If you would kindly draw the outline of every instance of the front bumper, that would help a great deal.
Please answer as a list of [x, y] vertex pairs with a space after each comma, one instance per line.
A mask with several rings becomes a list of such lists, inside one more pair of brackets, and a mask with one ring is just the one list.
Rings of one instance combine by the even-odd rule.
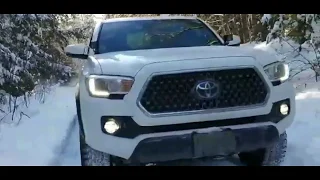
[[[175, 154], [174, 152], [166, 153], [166, 148], [172, 149], [170, 142], [166, 145], [161, 144], [162, 138], [171, 140], [168, 142], [173, 141], [174, 145], [180, 147], [179, 149], [183, 149], [177, 142], [168, 137], [176, 137], [177, 135], [186, 136], [185, 139], [189, 139], [189, 145], [186, 145], [184, 149], [186, 149], [193, 147], [190, 134], [197, 133], [201, 134], [224, 129], [231, 129], [235, 132], [239, 132], [243, 129], [250, 128], [250, 133], [242, 133], [240, 140], [241, 139], [260, 137], [263, 138], [268, 137], [272, 137], [272, 135], [259, 135], [260, 131], [255, 131], [254, 128], [258, 128], [266, 126], [271, 126], [277, 130], [279, 134], [283, 133], [286, 128], [292, 123], [294, 116], [294, 101], [290, 100], [290, 113], [285, 117], [279, 116], [277, 109], [282, 102], [289, 102], [288, 99], [274, 103], [269, 114], [234, 119], [216, 120], [201, 122], [188, 123], [156, 126], [141, 126], [135, 122], [132, 118], [127, 117], [111, 116], [121, 123], [122, 129], [117, 133], [112, 135], [105, 132], [102, 127], [103, 122], [107, 119], [107, 117], [101, 118], [99, 123], [93, 123], [92, 120], [84, 119], [83, 123], [89, 123], [85, 131], [85, 138], [88, 145], [97, 150], [119, 157], [129, 160], [130, 158], [136, 161], [140, 161], [141, 160], [140, 156], [141, 152], [146, 151], [150, 154], [162, 154]], [[269, 143], [262, 139], [256, 139], [255, 143], [250, 144], [251, 141], [246, 142], [242, 141], [238, 141], [234, 152], [245, 150], [253, 149], [255, 144], [262, 146], [266, 145]], [[146, 161], [142, 157], [142, 162], [147, 161], [156, 161], [159, 159], [149, 159], [146, 154]], [[193, 154], [189, 152], [188, 158], [194, 158]], [[157, 142], [161, 145], [153, 144], [148, 146], [153, 141]], [[245, 146], [250, 149], [240, 149]], [[147, 146], [147, 148], [142, 148], [139, 146]], [[216, 146], [220, 146], [220, 144], [216, 142]], [[171, 158], [163, 158], [164, 161]], [[256, 144], [261, 141], [262, 145]], [[153, 149], [153, 147], [163, 147], [161, 148], [157, 148]], [[215, 117], [214, 115], [209, 117]], [[181, 141], [182, 144], [185, 141]], [[175, 153], [180, 153], [179, 151]]]
[[[147, 115], [141, 110], [137, 104], [137, 100], [144, 84], [153, 73], [158, 72], [173, 72], [181, 68], [181, 61], [166, 63], [155, 63], [142, 68], [135, 77], [135, 82], [130, 92], [120, 100], [101, 98], [94, 98], [89, 96], [84, 83], [80, 83], [80, 101], [82, 121], [85, 138], [86, 143], [94, 149], [125, 159], [129, 159], [137, 148], [138, 144], [145, 139], [190, 134], [193, 132], [202, 133], [213, 131], [218, 131], [222, 128], [240, 129], [252, 127], [258, 127], [266, 125], [274, 125], [281, 135], [290, 125], [293, 121], [295, 112], [295, 93], [291, 83], [287, 82], [277, 86], [273, 86], [269, 81], [267, 82], [270, 89], [269, 99], [265, 104], [260, 106], [247, 108], [242, 108], [232, 111], [223, 111], [208, 113], [200, 113], [180, 115], [168, 116], [151, 117]], [[201, 69], [215, 65], [215, 68], [224, 67], [254, 66], [259, 68], [262, 73], [263, 71], [259, 64], [255, 64], [256, 60], [248, 61], [248, 65], [243, 63], [247, 60], [242, 61], [237, 58], [233, 60], [221, 58], [218, 63], [212, 63], [212, 60], [205, 60], [200, 63], [194, 63], [194, 61], [185, 61], [182, 70], [195, 69]], [[291, 110], [289, 115], [278, 120], [269, 117], [275, 103], [286, 99], [290, 99], [290, 104]], [[111, 135], [105, 132], [102, 125], [107, 118], [114, 118], [122, 123], [121, 130], [116, 134]]]
[[153, 137], [145, 139], [139, 142], [134, 151], [129, 159], [130, 162], [143, 163], [160, 162], [184, 159], [200, 158], [204, 157], [225, 156], [240, 152], [250, 151], [266, 147], [278, 140], [279, 136], [278, 130], [275, 126], [269, 125], [270, 126], [265, 126], [237, 129], [221, 129], [221, 131], [213, 131], [206, 133], [195, 133], [195, 132], [188, 134], [157, 137]]

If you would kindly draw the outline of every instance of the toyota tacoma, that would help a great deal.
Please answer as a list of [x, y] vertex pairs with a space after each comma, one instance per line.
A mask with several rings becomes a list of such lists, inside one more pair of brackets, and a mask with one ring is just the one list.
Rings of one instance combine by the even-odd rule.
[[233, 35], [221, 36], [205, 22], [196, 17], [162, 17], [108, 19], [97, 23], [88, 44], [80, 44], [70, 45], [65, 48], [66, 55], [79, 59], [86, 59], [82, 68], [75, 98], [78, 115], [81, 162], [83, 166], [126, 166], [154, 164], [172, 161], [233, 156], [237, 155], [243, 164], [251, 166], [278, 166], [284, 159], [287, 146], [286, 129], [293, 123], [295, 112], [295, 95], [293, 86], [289, 80], [289, 66], [268, 53], [240, 46], [240, 37]]

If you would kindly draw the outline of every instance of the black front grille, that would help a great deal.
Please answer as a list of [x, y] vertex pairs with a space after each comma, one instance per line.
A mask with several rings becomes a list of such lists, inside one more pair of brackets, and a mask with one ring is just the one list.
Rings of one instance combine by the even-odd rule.
[[[141, 98], [140, 103], [148, 112], [153, 114], [202, 110], [223, 108], [227, 108], [260, 104], [264, 102], [268, 93], [266, 85], [264, 82], [253, 68], [244, 68], [242, 69], [233, 69], [214, 71], [187, 72], [185, 73], [159, 75], [153, 76], [149, 82]], [[206, 81], [208, 80], [214, 82], [219, 86], [219, 93], [215, 98], [208, 99], [199, 98], [195, 92], [195, 88], [199, 82]]]

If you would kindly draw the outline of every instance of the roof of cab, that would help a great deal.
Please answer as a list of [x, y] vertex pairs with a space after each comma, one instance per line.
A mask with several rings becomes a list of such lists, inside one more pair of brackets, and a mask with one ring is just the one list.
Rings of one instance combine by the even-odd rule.
[[193, 16], [155, 16], [151, 17], [133, 17], [119, 18], [115, 18], [107, 19], [100, 22], [103, 23], [116, 22], [123, 21], [128, 21], [145, 20], [155, 20], [172, 19], [198, 19], [197, 17]]

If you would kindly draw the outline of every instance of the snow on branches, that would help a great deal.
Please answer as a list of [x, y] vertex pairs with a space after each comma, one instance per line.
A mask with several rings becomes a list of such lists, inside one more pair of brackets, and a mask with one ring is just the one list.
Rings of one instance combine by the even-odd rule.
[[78, 24], [73, 21], [79, 22], [79, 16], [75, 15], [59, 14], [1, 14], [0, 17], [0, 104], [6, 103], [1, 101], [1, 97], [9, 95], [9, 99], [24, 96], [34, 90], [36, 85], [43, 84], [51, 84], [69, 79], [71, 75], [73, 64], [71, 58], [67, 57], [63, 51], [64, 47], [68, 45], [70, 41], [82, 41], [87, 38], [89, 29], [93, 27], [92, 24], [88, 23], [88, 17], [85, 25], [79, 27], [74, 25], [73, 28], [66, 28], [66, 24]]

